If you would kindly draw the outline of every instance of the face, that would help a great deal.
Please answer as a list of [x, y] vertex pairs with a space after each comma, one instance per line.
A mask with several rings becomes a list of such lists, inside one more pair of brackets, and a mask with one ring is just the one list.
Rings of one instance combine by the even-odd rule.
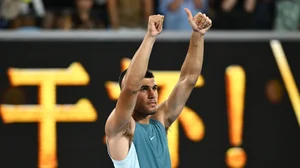
[[93, 4], [93, 0], [76, 0], [77, 6], [78, 9], [81, 10], [90, 10], [91, 9]]
[[144, 78], [142, 82], [142, 85], [138, 94], [137, 102], [136, 104], [135, 111], [141, 113], [145, 115], [151, 115], [155, 114], [157, 105], [158, 95], [157, 90], [158, 86], [157, 86], [155, 81], [154, 78]]

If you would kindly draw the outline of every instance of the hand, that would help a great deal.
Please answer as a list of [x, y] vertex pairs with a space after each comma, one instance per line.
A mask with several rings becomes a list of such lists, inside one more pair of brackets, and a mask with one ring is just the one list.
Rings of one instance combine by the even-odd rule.
[[148, 32], [151, 37], [155, 37], [161, 33], [162, 32], [164, 17], [165, 16], [161, 15], [157, 14], [159, 15], [153, 15], [149, 16], [148, 25]]
[[195, 32], [198, 32], [202, 34], [203, 36], [211, 26], [212, 25], [212, 21], [204, 14], [200, 13], [202, 12], [197, 13], [193, 18], [191, 11], [187, 8], [184, 9], [188, 17], [188, 20], [192, 28]]

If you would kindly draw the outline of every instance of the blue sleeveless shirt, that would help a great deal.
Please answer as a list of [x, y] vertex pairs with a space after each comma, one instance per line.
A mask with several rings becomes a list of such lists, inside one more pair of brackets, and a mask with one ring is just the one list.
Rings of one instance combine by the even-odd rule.
[[150, 118], [149, 124], [140, 124], [136, 121], [136, 125], [132, 143], [131, 144], [129, 151], [125, 159], [118, 161], [112, 159], [115, 168], [171, 168], [171, 163], [166, 132], [164, 126], [158, 121]]

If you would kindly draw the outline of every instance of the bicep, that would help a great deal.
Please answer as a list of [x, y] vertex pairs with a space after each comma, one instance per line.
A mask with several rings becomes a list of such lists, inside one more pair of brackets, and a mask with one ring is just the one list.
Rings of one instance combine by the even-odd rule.
[[132, 118], [132, 114], [134, 110], [136, 102], [137, 96], [137, 91], [133, 91], [127, 90], [126, 89], [121, 92], [115, 108], [110, 115], [106, 123], [105, 129], [107, 134], [114, 134], [122, 131], [131, 120]]

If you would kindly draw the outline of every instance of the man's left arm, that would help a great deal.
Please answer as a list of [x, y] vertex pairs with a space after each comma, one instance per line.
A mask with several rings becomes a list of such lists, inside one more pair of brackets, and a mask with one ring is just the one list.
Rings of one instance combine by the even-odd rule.
[[182, 66], [179, 79], [176, 85], [170, 95], [168, 99], [159, 106], [157, 116], [158, 120], [162, 122], [166, 129], [177, 119], [184, 107], [198, 79], [200, 75], [202, 67], [203, 62], [204, 44], [204, 35], [211, 25], [211, 20], [202, 13], [197, 14], [193, 17], [189, 9], [185, 9], [188, 16], [189, 21], [193, 30], [190, 40], [188, 51], [186, 57]]

